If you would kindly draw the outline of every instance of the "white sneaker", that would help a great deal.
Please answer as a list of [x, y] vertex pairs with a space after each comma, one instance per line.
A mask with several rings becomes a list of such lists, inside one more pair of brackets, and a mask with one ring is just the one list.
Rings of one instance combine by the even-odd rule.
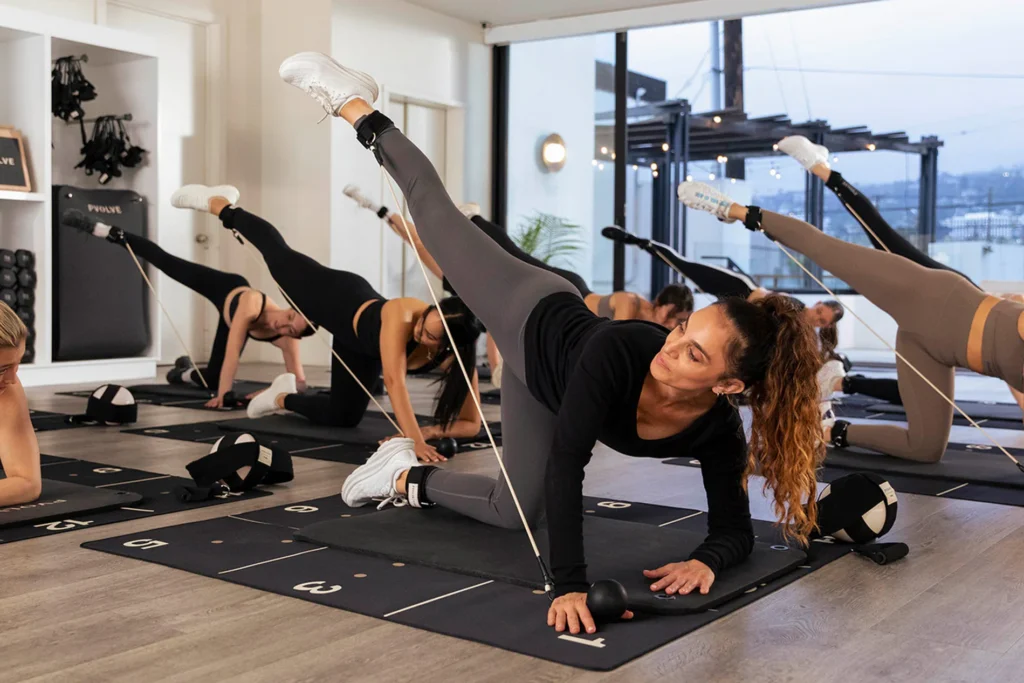
[[378, 213], [382, 207], [364, 194], [359, 187], [353, 184], [348, 184], [343, 190], [344, 194], [348, 196], [362, 208]]
[[462, 204], [459, 206], [459, 210], [469, 219], [471, 219], [475, 216], [481, 215], [481, 209], [479, 204], [471, 202]]
[[285, 82], [298, 88], [320, 103], [326, 112], [336, 116], [342, 107], [353, 99], [362, 99], [371, 105], [376, 101], [379, 91], [376, 81], [369, 75], [343, 66], [326, 54], [314, 52], [302, 52], [285, 59], [280, 66], [279, 75]]
[[778, 149], [799, 162], [806, 170], [810, 171], [812, 167], [818, 164], [822, 164], [827, 168], [831, 168], [828, 161], [830, 153], [826, 147], [812, 143], [807, 137], [799, 135], [785, 137], [777, 143]]
[[241, 196], [238, 189], [230, 185], [209, 186], [198, 184], [188, 184], [175, 191], [171, 198], [171, 205], [177, 208], [190, 209], [201, 211], [209, 211], [210, 200], [215, 197], [223, 197], [232, 205], [236, 204]]
[[736, 220], [728, 216], [729, 207], [734, 203], [730, 198], [705, 183], [692, 181], [686, 181], [679, 184], [677, 191], [678, 198], [686, 206], [693, 209], [708, 212], [714, 215], [721, 221], [731, 223]]
[[503, 359], [496, 366], [491, 369], [491, 384], [496, 388], [500, 389], [501, 387], [503, 368]]
[[825, 401], [820, 404], [819, 407], [821, 418], [821, 424], [823, 429], [833, 427], [837, 419], [833, 409], [831, 401]]
[[418, 465], [413, 440], [408, 438], [395, 438], [384, 443], [366, 462], [351, 473], [344, 482], [341, 494], [343, 501], [351, 507], [361, 507], [375, 500], [381, 501], [378, 510], [389, 504], [401, 507], [406, 504], [406, 497], [396, 492], [396, 482], [401, 473]]
[[247, 416], [253, 419], [275, 414], [282, 414], [286, 412], [278, 408], [275, 401], [277, 396], [281, 394], [292, 394], [297, 393], [297, 387], [296, 376], [292, 373], [284, 373], [275, 378], [269, 388], [259, 394], [250, 401], [247, 407]]
[[830, 400], [834, 393], [834, 386], [837, 380], [843, 379], [846, 375], [842, 362], [839, 360], [833, 359], [824, 364], [817, 374], [817, 380], [819, 387], [819, 401], [826, 401]]

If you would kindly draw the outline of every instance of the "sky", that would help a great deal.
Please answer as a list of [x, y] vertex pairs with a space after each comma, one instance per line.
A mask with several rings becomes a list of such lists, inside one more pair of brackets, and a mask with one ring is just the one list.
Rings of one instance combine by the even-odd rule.
[[[939, 152], [940, 172], [958, 173], [1024, 166], [1024, 3], [1001, 0], [885, 0], [863, 4], [744, 18], [745, 106], [749, 116], [788, 114], [795, 122], [825, 118], [834, 127], [866, 125], [876, 133], [906, 131], [914, 141], [924, 135], [938, 135], [946, 144]], [[690, 99], [696, 112], [710, 109], [709, 65], [710, 24], [700, 23], [629, 31], [629, 68], [667, 81], [668, 96]], [[919, 158], [898, 153], [844, 154], [834, 166], [861, 184], [918, 178]], [[803, 186], [803, 171], [789, 160], [774, 162], [783, 179], [777, 181], [768, 173], [773, 161], [749, 162], [747, 179], [754, 180], [763, 173], [764, 182], [789, 191]], [[614, 62], [614, 41], [611, 35], [597, 38], [597, 59]]]

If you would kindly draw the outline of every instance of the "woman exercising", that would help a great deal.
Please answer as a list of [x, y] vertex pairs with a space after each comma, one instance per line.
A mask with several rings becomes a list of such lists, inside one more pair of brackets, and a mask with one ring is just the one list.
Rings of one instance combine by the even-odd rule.
[[[273, 277], [299, 312], [293, 324], [298, 334], [312, 334], [308, 320], [333, 334], [333, 350], [352, 371], [352, 375], [333, 357], [330, 393], [297, 394], [295, 376], [288, 372], [276, 378], [269, 389], [250, 401], [248, 415], [255, 418], [283, 411], [295, 412], [318, 424], [350, 428], [360, 423], [370, 402], [370, 393], [383, 371], [384, 380], [399, 427], [414, 443], [417, 458], [431, 463], [445, 460], [426, 439], [445, 437], [474, 437], [482, 427], [457, 364], [453, 362], [453, 352], [458, 352], [468, 367], [475, 367], [475, 348], [480, 324], [460, 299], [453, 297], [442, 300], [440, 311], [415, 298], [384, 299], [363, 277], [353, 273], [326, 268], [313, 259], [290, 248], [274, 225], [236, 206], [217, 188], [191, 184], [179, 191], [176, 206], [207, 212], [219, 217], [225, 228], [239, 233], [260, 251]], [[444, 370], [435, 410], [436, 427], [419, 427], [406, 384], [406, 374], [421, 374], [437, 368]], [[444, 316], [456, 340], [454, 351], [443, 329], [440, 315]], [[478, 392], [475, 374], [471, 390]]]
[[32, 502], [41, 495], [41, 482], [40, 455], [36, 436], [32, 425], [25, 391], [18, 377], [19, 366], [24, 353], [28, 332], [23, 322], [9, 306], [0, 301], [0, 461], [5, 477], [0, 479], [0, 508]]
[[[806, 170], [821, 179], [862, 228], [873, 246], [878, 249], [899, 255], [927, 268], [952, 272], [960, 276], [980, 291], [980, 287], [964, 274], [935, 260], [904, 237], [887, 222], [870, 200], [849, 183], [839, 172], [830, 168], [829, 160], [830, 152], [825, 146], [815, 144], [804, 136], [788, 136], [779, 141], [778, 148], [801, 164]], [[896, 380], [884, 378], [869, 378], [859, 375], [844, 377], [835, 377], [833, 387], [835, 391], [841, 390], [847, 394], [860, 394], [882, 399], [894, 404], [902, 404]], [[1024, 394], [1008, 384], [1009, 390], [1020, 407], [1024, 410]], [[1001, 298], [1019, 303], [1024, 303], [1020, 294], [999, 294]]]
[[[948, 398], [953, 396], [955, 367], [965, 367], [986, 375], [1001, 378], [1019, 392], [1024, 384], [1024, 305], [986, 295], [960, 275], [945, 269], [930, 269], [901, 256], [844, 242], [802, 221], [752, 206], [744, 207], [704, 183], [684, 182], [678, 188], [679, 199], [690, 208], [709, 212], [725, 222], [741, 221], [749, 230], [764, 232], [768, 237], [804, 255], [845, 282], [897, 321], [896, 350]], [[840, 420], [826, 430], [826, 436], [835, 447], [860, 446], [901, 458], [924, 462], [938, 462], [946, 450], [954, 408], [905, 363], [896, 364], [900, 392], [907, 415], [907, 426], [850, 424]]]
[[[479, 215], [479, 207], [475, 204], [465, 204], [459, 207], [463, 215], [508, 253], [529, 264], [556, 274], [569, 281], [578, 292], [594, 315], [615, 320], [644, 320], [658, 324], [669, 329], [686, 320], [693, 311], [693, 295], [687, 286], [679, 284], [670, 284], [663, 288], [653, 303], [635, 293], [622, 291], [607, 295], [601, 295], [591, 292], [585, 281], [575, 272], [550, 265], [524, 251], [511, 239], [506, 231]], [[413, 224], [366, 197], [357, 187], [350, 185], [343, 191], [361, 206], [374, 212], [385, 221], [400, 238], [416, 250], [424, 264], [435, 276], [444, 280], [446, 290], [452, 291], [441, 268], [423, 245]]]
[[[173, 256], [148, 239], [93, 220], [70, 224], [75, 228], [127, 248], [171, 278], [206, 298], [220, 313], [214, 341], [206, 367], [193, 368], [187, 358], [180, 359], [166, 377], [170, 383], [188, 383], [217, 392], [205, 405], [209, 408], [223, 408], [226, 394], [232, 389], [242, 353], [249, 339], [273, 344], [281, 350], [286, 367], [297, 379], [297, 386], [305, 387], [305, 377], [300, 358], [299, 338], [307, 335], [304, 322], [294, 309], [283, 309], [264, 293], [250, 287], [248, 281], [241, 275], [223, 272]], [[185, 186], [172, 195], [171, 204], [178, 207], [196, 186]], [[212, 189], [237, 201], [240, 192], [232, 186], [222, 186]]]
[[[454, 206], [429, 160], [382, 114], [370, 107], [379, 90], [370, 76], [340, 66], [325, 54], [302, 53], [285, 60], [280, 75], [355, 127], [359, 141], [374, 152], [405, 195], [425, 245], [492, 334], [505, 355], [502, 410], [505, 469], [530, 526], [546, 517], [555, 597], [548, 612], [548, 624], [561, 631], [597, 630], [586, 605], [587, 576], [582, 533], [582, 482], [597, 439], [627, 456], [663, 458], [685, 455], [699, 460], [709, 504], [709, 536], [687, 559], [645, 571], [653, 591], [683, 594], [709, 590], [718, 573], [750, 555], [754, 540], [745, 483], [756, 467], [774, 493], [775, 508], [787, 532], [803, 541], [815, 526], [815, 469], [824, 451], [817, 410], [813, 331], [789, 298], [770, 295], [755, 303], [732, 298], [703, 309], [670, 331], [645, 321], [607, 321], [588, 311], [576, 288], [563, 278], [512, 256], [468, 221]], [[374, 499], [406, 499], [412, 506], [439, 505], [491, 525], [518, 529], [521, 524], [507, 480], [419, 466], [407, 448], [383, 448], [347, 478], [342, 494], [347, 504], [362, 505]], [[727, 397], [747, 391], [753, 408], [752, 438], [748, 452], [739, 415]]]

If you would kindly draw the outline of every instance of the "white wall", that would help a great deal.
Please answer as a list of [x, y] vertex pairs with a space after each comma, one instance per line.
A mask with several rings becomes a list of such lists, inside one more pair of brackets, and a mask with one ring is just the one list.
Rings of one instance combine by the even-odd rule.
[[[591, 253], [595, 219], [595, 177], [592, 163], [595, 143], [595, 36], [512, 45], [510, 52], [508, 163], [508, 228], [513, 234], [521, 221], [539, 211], [555, 215], [582, 226], [580, 236], [586, 240], [585, 249], [574, 257], [573, 269], [590, 283], [592, 259]], [[557, 133], [564, 139], [567, 151], [566, 165], [556, 173], [545, 172], [540, 165], [540, 144], [550, 133]], [[605, 173], [610, 174], [612, 169], [606, 165]], [[496, 217], [498, 223], [506, 217]]]
[[[333, 0], [331, 55], [341, 63], [370, 73], [383, 89], [393, 94], [432, 103], [465, 107], [465, 130], [463, 182], [448, 188], [455, 202], [476, 201], [487, 210], [490, 204], [491, 150], [491, 48], [482, 45], [483, 29], [477, 25], [446, 17], [399, 0]], [[374, 214], [359, 208], [342, 195], [342, 188], [350, 182], [359, 186], [371, 197], [394, 209], [395, 203], [373, 155], [358, 144], [351, 126], [337, 119], [331, 125], [331, 227], [330, 266], [360, 273], [375, 287], [383, 288], [382, 255], [382, 224]]]

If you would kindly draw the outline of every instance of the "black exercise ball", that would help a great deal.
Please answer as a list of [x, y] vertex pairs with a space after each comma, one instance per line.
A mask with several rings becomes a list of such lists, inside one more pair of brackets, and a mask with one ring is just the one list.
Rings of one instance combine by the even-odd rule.
[[627, 609], [628, 602], [626, 590], [622, 584], [614, 580], [601, 580], [592, 584], [587, 593], [586, 605], [595, 621], [611, 621], [619, 619]]
[[439, 440], [438, 444], [436, 448], [439, 454], [447, 458], [453, 457], [458, 451], [458, 442], [453, 438], [447, 437]]
[[898, 508], [897, 496], [891, 485], [883, 478], [871, 472], [857, 472], [836, 479], [824, 488], [818, 498], [818, 524], [820, 535], [831, 536], [839, 541], [858, 544], [871, 543], [888, 532], [895, 522]]

